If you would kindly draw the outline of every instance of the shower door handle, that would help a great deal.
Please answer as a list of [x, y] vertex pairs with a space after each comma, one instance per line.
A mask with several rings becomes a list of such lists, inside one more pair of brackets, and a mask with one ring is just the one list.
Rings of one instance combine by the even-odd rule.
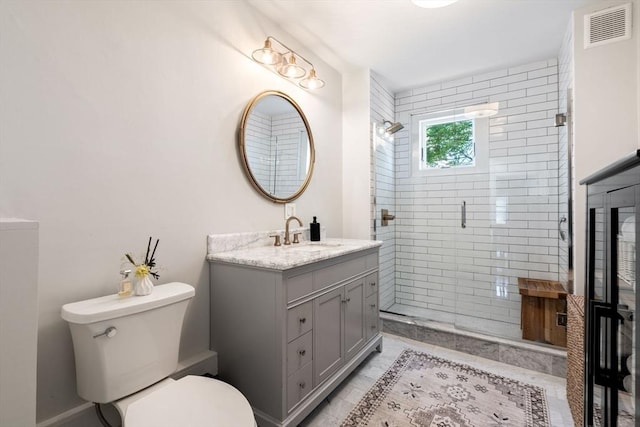
[[463, 201], [461, 205], [461, 228], [466, 228], [466, 201]]

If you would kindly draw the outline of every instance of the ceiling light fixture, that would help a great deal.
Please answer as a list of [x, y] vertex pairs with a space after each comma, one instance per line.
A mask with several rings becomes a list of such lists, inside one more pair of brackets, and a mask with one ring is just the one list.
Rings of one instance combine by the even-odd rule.
[[412, 0], [412, 1], [416, 6], [424, 8], [439, 8], [444, 7], [450, 5], [454, 3], [459, 0]]
[[[312, 90], [322, 88], [326, 83], [317, 77], [315, 69], [312, 63], [302, 56], [288, 47], [278, 40], [271, 36], [268, 36], [264, 43], [264, 47], [256, 50], [252, 53], [252, 57], [255, 61], [264, 65], [280, 75], [290, 80], [294, 81], [303, 88]], [[273, 42], [279, 45], [277, 49], [273, 47]], [[304, 65], [300, 65], [297, 60], [301, 61]]]
[[494, 103], [477, 104], [479, 105], [468, 106], [464, 108], [464, 113], [472, 118], [476, 118], [489, 117], [497, 114], [499, 110], [499, 102], [492, 102]]

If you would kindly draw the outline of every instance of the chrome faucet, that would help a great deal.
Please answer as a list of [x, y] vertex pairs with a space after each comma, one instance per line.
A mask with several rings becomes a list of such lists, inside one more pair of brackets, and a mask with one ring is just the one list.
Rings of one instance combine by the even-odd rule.
[[[303, 225], [300, 219], [295, 216], [291, 216], [287, 219], [285, 228], [284, 245], [290, 245], [291, 243], [290, 239], [289, 228], [291, 220], [295, 219], [299, 224], [301, 226]], [[293, 243], [299, 243], [298, 240], [298, 234], [301, 234], [299, 233], [294, 233], [294, 239]]]

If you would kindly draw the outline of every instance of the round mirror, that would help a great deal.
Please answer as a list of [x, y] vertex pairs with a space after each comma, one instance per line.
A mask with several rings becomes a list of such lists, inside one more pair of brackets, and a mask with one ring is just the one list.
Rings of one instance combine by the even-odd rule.
[[270, 200], [277, 203], [285, 203], [296, 199], [303, 193], [309, 183], [312, 174], [315, 157], [313, 138], [306, 117], [294, 100], [284, 93], [276, 91], [266, 91], [256, 96], [248, 105], [243, 114], [239, 131], [239, 145], [241, 157], [245, 171], [252, 185], [263, 195]]

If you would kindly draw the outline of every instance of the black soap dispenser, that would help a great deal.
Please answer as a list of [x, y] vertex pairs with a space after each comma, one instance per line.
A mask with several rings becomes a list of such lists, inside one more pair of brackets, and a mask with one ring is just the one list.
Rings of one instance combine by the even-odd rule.
[[317, 223], [315, 215], [313, 218], [313, 222], [311, 223], [310, 224], [310, 241], [320, 241], [320, 223]]

